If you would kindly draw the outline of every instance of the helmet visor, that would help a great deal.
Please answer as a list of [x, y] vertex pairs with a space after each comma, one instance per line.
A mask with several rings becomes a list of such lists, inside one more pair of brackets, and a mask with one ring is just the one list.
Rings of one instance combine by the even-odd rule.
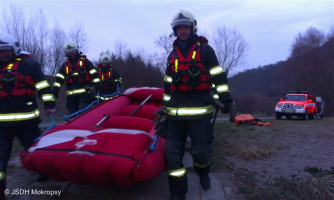
[[101, 60], [100, 62], [101, 64], [106, 63], [110, 63], [110, 61], [108, 60]]
[[178, 20], [180, 21], [176, 21], [171, 24], [173, 29], [177, 26], [180, 25], [192, 26], [193, 25], [191, 21], [187, 20]]
[[75, 53], [79, 50], [75, 49], [67, 49], [66, 48], [65, 53]]

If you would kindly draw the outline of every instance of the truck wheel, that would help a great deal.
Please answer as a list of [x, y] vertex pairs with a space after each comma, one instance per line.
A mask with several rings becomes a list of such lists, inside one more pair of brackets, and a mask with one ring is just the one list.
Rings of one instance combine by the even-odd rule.
[[320, 113], [320, 117], [322, 120], [324, 116], [323, 112], [321, 115]]
[[276, 119], [279, 120], [280, 120], [282, 116], [281, 113], [277, 112], [276, 113]]
[[291, 120], [291, 117], [293, 116], [289, 115], [286, 115], [286, 119]]
[[302, 114], [301, 118], [302, 116], [302, 120], [307, 120], [308, 118], [308, 113], [306, 111], [304, 114]]

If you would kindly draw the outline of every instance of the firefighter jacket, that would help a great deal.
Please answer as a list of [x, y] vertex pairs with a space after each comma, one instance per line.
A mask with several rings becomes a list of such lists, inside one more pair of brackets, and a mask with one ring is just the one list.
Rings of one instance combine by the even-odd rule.
[[98, 76], [97, 70], [91, 62], [87, 59], [85, 55], [80, 55], [78, 54], [75, 59], [68, 58], [61, 66], [58, 73], [56, 75], [56, 79], [53, 85], [53, 91], [55, 96], [58, 97], [58, 93], [61, 86], [65, 81], [66, 87], [66, 96], [68, 97], [77, 96], [86, 93], [95, 84], [96, 90], [101, 91], [101, 82]]
[[38, 63], [31, 58], [27, 57], [17, 57], [7, 62], [0, 62], [0, 126], [11, 126], [24, 125], [32, 123], [40, 123], [40, 112], [36, 100], [36, 93], [44, 105], [45, 109], [53, 109], [55, 106], [55, 100], [50, 87]]
[[212, 106], [214, 104], [213, 93], [217, 93], [220, 101], [224, 104], [231, 101], [226, 73], [219, 64], [214, 51], [211, 46], [209, 46], [206, 38], [193, 35], [187, 41], [183, 41], [176, 39], [173, 44], [173, 50], [168, 58], [168, 63], [164, 79], [164, 104], [167, 108], [168, 112], [168, 117], [171, 119], [199, 119], [212, 118], [213, 109]]
[[105, 93], [112, 93], [116, 91], [117, 87], [117, 84], [119, 87], [122, 83], [122, 79], [117, 71], [114, 70], [110, 65], [107, 67], [103, 67], [103, 66], [99, 64], [97, 67], [99, 75], [102, 85], [102, 92]]

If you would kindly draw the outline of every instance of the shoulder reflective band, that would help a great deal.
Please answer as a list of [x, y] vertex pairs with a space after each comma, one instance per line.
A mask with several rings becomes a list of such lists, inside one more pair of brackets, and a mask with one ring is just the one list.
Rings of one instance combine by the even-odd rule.
[[92, 82], [95, 83], [100, 82], [100, 79], [99, 78], [95, 78], [95, 80], [94, 78]]
[[229, 86], [226, 84], [222, 84], [224, 85], [218, 85], [216, 88], [218, 93], [229, 92]]
[[178, 72], [178, 59], [175, 59], [175, 72]]
[[181, 177], [185, 175], [186, 174], [186, 170], [184, 166], [183, 168], [175, 170], [170, 170], [168, 171], [170, 176], [179, 177]]
[[196, 56], [196, 51], [193, 51], [192, 58], [192, 60], [195, 60]]
[[168, 95], [164, 93], [163, 96], [163, 101], [169, 101], [171, 97]]
[[198, 107], [190, 108], [192, 107], [183, 108], [179, 108], [167, 107], [168, 113], [170, 115], [177, 116], [175, 115], [184, 116], [201, 115], [207, 114], [213, 112], [212, 106], [210, 105], [208, 106], [202, 107]]
[[75, 76], [78, 76], [78, 72], [75, 72], [71, 75]]
[[[195, 60], [197, 52], [195, 51], [197, 50], [194, 50], [192, 56], [192, 60]], [[200, 42], [197, 42], [197, 45], [200, 46]], [[195, 49], [197, 49], [196, 47]]]
[[80, 67], [82, 67], [82, 62], [83, 64], [82, 59], [81, 57], [81, 60], [79, 62]]
[[43, 102], [50, 101], [55, 101], [54, 96], [51, 94], [43, 94], [45, 95], [41, 95], [43, 96], [41, 97], [43, 101]]
[[[92, 69], [88, 72], [91, 74], [94, 74], [98, 72], [94, 69]], [[110, 73], [110, 72], [109, 71], [109, 73]]]
[[11, 70], [13, 66], [13, 63], [10, 63], [7, 68], [7, 70]]
[[82, 89], [68, 90], [66, 91], [66, 95], [72, 95], [84, 93], [87, 91], [83, 88], [81, 88]]
[[57, 82], [56, 82], [52, 85], [55, 87], [59, 87], [60, 89], [61, 85], [61, 84]]
[[166, 75], [165, 74], [164, 81], [164, 82], [171, 83], [172, 83], [172, 78], [170, 76]]
[[0, 175], [0, 181], [4, 179], [6, 175], [4, 171], [3, 173], [1, 170]]
[[47, 81], [45, 80], [40, 82], [39, 82], [35, 84], [36, 89], [39, 90], [43, 89], [47, 87], [49, 87], [49, 85]]
[[39, 117], [40, 113], [38, 109], [35, 110], [35, 111], [23, 113], [16, 113], [4, 114], [0, 114], [0, 122], [17, 121], [19, 121], [31, 119]]
[[63, 79], [64, 79], [64, 77], [61, 73], [57, 73], [56, 76], [57, 77]]
[[224, 71], [221, 66], [217, 65], [219, 66], [216, 66], [210, 69], [210, 74], [213, 76], [223, 73]]
[[219, 97], [218, 94], [214, 94], [213, 96], [215, 100], [216, 98], [218, 101]]

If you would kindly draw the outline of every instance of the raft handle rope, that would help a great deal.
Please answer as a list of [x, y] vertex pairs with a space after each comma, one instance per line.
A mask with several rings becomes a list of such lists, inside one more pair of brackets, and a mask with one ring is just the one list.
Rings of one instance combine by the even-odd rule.
[[53, 119], [52, 114], [50, 114], [49, 117], [51, 123], [49, 127], [37, 138], [33, 141], [35, 142], [38, 141], [42, 136], [54, 127], [56, 126], [56, 125]]

